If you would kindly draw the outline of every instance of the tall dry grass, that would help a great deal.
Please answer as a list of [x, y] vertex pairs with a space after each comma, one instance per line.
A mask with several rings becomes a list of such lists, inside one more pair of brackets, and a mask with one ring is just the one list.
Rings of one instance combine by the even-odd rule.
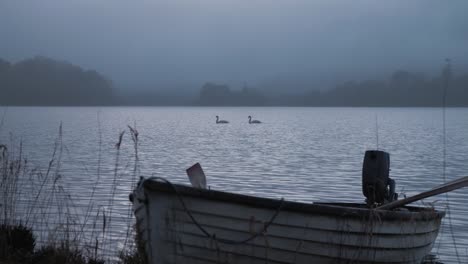
[[[32, 239], [31, 243], [33, 250], [27, 254], [21, 254], [29, 258], [18, 260], [11, 256], [4, 255], [3, 261], [9, 258], [8, 263], [85, 263], [144, 263], [145, 259], [139, 253], [134, 237], [133, 220], [130, 202], [127, 213], [127, 230], [121, 239], [125, 241], [124, 246], [118, 253], [110, 253], [115, 246], [110, 240], [109, 235], [112, 231], [114, 203], [119, 178], [123, 175], [121, 163], [121, 146], [124, 140], [124, 132], [119, 133], [115, 151], [115, 164], [110, 193], [107, 203], [107, 208], [97, 206], [94, 201], [95, 187], [91, 190], [91, 196], [88, 204], [84, 210], [76, 204], [75, 198], [66, 188], [66, 176], [61, 172], [65, 147], [63, 140], [63, 130], [60, 124], [56, 139], [53, 143], [52, 152], [49, 160], [45, 166], [33, 166], [24, 155], [22, 142], [16, 143], [11, 139], [8, 145], [4, 142], [0, 142], [0, 262], [2, 262], [2, 252], [12, 252], [10, 236], [29, 234]], [[139, 176], [138, 139], [138, 132], [135, 127], [129, 126], [129, 131], [135, 153], [134, 154], [132, 178], [134, 183]], [[98, 167], [93, 178], [96, 187], [101, 178], [102, 141], [99, 131], [99, 140]], [[21, 229], [23, 233], [11, 230]]]

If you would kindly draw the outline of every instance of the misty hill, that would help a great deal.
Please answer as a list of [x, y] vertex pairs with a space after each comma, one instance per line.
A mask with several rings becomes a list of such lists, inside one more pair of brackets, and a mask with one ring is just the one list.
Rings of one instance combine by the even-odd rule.
[[84, 106], [99, 105], [168, 106], [172, 105], [179, 106], [191, 105], [196, 106], [441, 106], [444, 98], [444, 87], [448, 87], [446, 101], [448, 106], [468, 106], [468, 73], [452, 76], [451, 69], [447, 66], [441, 75], [433, 77], [428, 77], [423, 74], [400, 70], [396, 71], [386, 79], [380, 80], [347, 81], [327, 90], [320, 90], [321, 87], [309, 87], [302, 83], [301, 92], [297, 92], [296, 82], [278, 82], [275, 89], [257, 89], [245, 86], [239, 89], [232, 89], [227, 85], [208, 82], [201, 86], [198, 94], [189, 93], [185, 90], [172, 87], [171, 92], [149, 91], [143, 93], [129, 90], [124, 93], [115, 91], [110, 81], [94, 70], [85, 70], [78, 66], [44, 57], [36, 57], [13, 63], [0, 59], [0, 105], [31, 105]]
[[109, 105], [113, 103], [113, 93], [111, 81], [108, 80], [95, 71], [91, 70], [84, 70], [79, 67], [66, 62], [57, 61], [46, 57], [36, 57], [31, 59], [27, 59], [14, 64], [0, 58], [0, 105], [58, 105], [62, 106], [75, 105]]

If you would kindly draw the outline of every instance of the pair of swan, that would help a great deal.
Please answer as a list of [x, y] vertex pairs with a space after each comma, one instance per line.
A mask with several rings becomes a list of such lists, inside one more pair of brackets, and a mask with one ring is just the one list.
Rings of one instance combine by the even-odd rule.
[[[216, 116], [216, 124], [225, 124], [230, 123], [226, 120], [219, 120], [219, 116]], [[258, 120], [252, 120], [252, 117], [250, 116], [248, 116], [249, 122], [249, 124], [259, 124], [262, 122]]]

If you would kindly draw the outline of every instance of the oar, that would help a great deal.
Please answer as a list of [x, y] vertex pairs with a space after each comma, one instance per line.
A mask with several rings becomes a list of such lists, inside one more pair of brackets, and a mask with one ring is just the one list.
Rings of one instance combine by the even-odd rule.
[[437, 195], [455, 190], [464, 187], [468, 187], [468, 176], [461, 178], [441, 185], [428, 191], [403, 199], [394, 201], [376, 208], [376, 209], [381, 210], [389, 210], [406, 205], [407, 204], [429, 197]]

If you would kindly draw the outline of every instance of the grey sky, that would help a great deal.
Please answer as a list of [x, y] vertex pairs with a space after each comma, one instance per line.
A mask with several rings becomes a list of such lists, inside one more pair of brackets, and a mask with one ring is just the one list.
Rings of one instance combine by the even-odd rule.
[[468, 60], [468, 0], [358, 0], [348, 1], [314, 0], [294, 1], [234, 0], [230, 1], [218, 0], [131, 0], [0, 0], [0, 57], [15, 61], [38, 55], [69, 61], [82, 67], [95, 69], [111, 78], [119, 87], [154, 88], [200, 85], [206, 81], [217, 81], [239, 85], [245, 81], [256, 86], [279, 79], [302, 79], [313, 82], [322, 83], [354, 77], [358, 79], [386, 74], [396, 69], [431, 71], [439, 69], [444, 57], [452, 57], [455, 63], [466, 67]]

